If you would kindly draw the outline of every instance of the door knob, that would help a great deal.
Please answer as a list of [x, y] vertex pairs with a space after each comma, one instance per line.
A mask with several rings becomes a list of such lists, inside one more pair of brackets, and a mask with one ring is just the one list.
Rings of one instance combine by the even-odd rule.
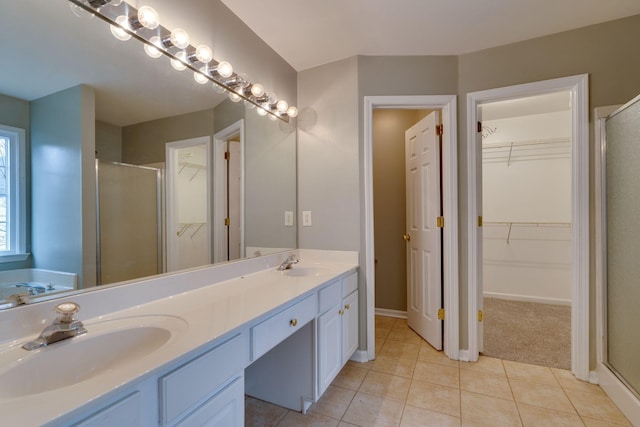
[[411, 240], [411, 236], [409, 234], [405, 234], [404, 233], [403, 238], [405, 241], [409, 241]]

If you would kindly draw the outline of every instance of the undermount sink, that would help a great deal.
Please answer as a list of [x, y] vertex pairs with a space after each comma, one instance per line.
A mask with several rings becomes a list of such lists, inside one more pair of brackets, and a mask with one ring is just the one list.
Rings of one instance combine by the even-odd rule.
[[312, 266], [295, 266], [290, 269], [283, 271], [283, 274], [288, 276], [295, 277], [317, 277], [331, 274], [331, 270], [324, 267]]
[[176, 316], [135, 316], [86, 324], [87, 334], [57, 342], [37, 350], [29, 352], [17, 345], [0, 352], [0, 398], [13, 398], [50, 391], [74, 385], [96, 376], [139, 360], [165, 347], [187, 329], [187, 322]]

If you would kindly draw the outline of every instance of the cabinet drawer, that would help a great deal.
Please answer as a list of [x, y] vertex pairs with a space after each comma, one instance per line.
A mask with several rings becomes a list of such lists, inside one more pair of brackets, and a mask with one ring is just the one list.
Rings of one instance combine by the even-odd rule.
[[160, 407], [161, 421], [163, 425], [167, 424], [173, 421], [183, 413], [212, 394], [223, 384], [243, 370], [244, 364], [244, 343], [241, 335], [237, 335], [229, 341], [213, 349], [160, 378], [159, 382], [160, 396]]
[[341, 285], [339, 281], [338, 281], [324, 288], [319, 291], [319, 313], [321, 314], [325, 312], [330, 308], [337, 304], [341, 302], [342, 294]]
[[354, 291], [358, 288], [358, 281], [357, 277], [358, 277], [357, 273], [352, 273], [352, 274], [342, 279], [343, 286], [342, 287], [342, 292], [343, 290], [342, 296], [345, 297], [352, 293]]
[[141, 425], [140, 410], [140, 393], [136, 392], [98, 411], [89, 417], [78, 423], [73, 425], [75, 427], [109, 427], [116, 426], [125, 427], [129, 426], [133, 427]]
[[185, 419], [178, 423], [176, 427], [244, 427], [244, 378], [240, 377], [206, 402]]
[[315, 318], [317, 309], [316, 302], [316, 293], [301, 301], [268, 319], [255, 326], [251, 329], [252, 343], [252, 361], [256, 360], [278, 344], [290, 335], [294, 333], [311, 320]]

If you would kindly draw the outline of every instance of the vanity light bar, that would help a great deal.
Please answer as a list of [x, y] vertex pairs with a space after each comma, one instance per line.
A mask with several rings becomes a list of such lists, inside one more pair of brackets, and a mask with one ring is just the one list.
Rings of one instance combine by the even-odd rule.
[[138, 9], [122, 0], [68, 0], [72, 3], [110, 24], [112, 33], [120, 40], [126, 40], [133, 37], [144, 43], [145, 50], [149, 56], [157, 58], [163, 54], [169, 57], [174, 68], [182, 70], [188, 68], [193, 71], [195, 80], [199, 83], [211, 82], [227, 91], [231, 100], [235, 102], [243, 100], [256, 108], [258, 114], [285, 121], [297, 116], [298, 112], [297, 108], [288, 104], [285, 100], [275, 100], [265, 92], [264, 87], [258, 83], [251, 83], [243, 76], [236, 73], [228, 62], [214, 60], [212, 50], [206, 45], [193, 46], [186, 31], [179, 29], [169, 30], [161, 25], [156, 11], [148, 6], [143, 6]]

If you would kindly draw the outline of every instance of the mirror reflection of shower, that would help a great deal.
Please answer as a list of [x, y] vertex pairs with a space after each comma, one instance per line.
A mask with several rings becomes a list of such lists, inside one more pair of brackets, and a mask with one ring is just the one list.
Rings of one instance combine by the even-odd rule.
[[162, 212], [162, 176], [161, 169], [100, 160], [96, 160], [97, 246], [97, 285], [113, 283], [157, 274], [164, 271], [163, 261]]

